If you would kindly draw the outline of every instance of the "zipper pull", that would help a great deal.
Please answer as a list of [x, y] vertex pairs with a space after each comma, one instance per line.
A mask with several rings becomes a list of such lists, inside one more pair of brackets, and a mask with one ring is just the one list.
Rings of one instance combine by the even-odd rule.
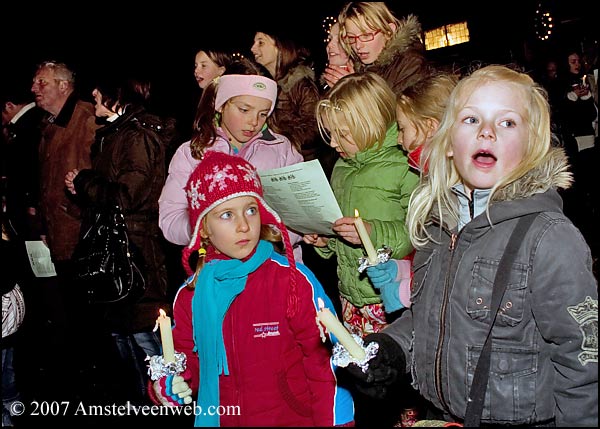
[[449, 250], [452, 251], [454, 250], [457, 238], [457, 234], [452, 233], [451, 235], [451, 239], [449, 247]]

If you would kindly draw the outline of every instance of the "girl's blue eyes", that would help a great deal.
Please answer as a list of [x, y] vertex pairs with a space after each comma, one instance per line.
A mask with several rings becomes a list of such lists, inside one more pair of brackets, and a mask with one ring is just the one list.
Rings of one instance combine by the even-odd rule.
[[[506, 119], [499, 122], [499, 125], [503, 127], [508, 128], [516, 126], [516, 122], [515, 121], [510, 119]], [[466, 124], [478, 124], [479, 122], [478, 118], [472, 117], [467, 117], [462, 121]]]
[[511, 120], [505, 120], [500, 123], [503, 127], [512, 127], [516, 125], [515, 121]]
[[[249, 207], [245, 212], [246, 215], [251, 216], [255, 215], [259, 212], [257, 207]], [[223, 213], [218, 217], [221, 219], [225, 220], [229, 219], [233, 217], [233, 213], [230, 211], [228, 211]]]

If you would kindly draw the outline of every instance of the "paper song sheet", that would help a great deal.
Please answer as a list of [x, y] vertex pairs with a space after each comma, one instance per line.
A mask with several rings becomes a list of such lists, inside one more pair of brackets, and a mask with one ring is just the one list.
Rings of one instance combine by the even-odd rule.
[[53, 262], [52, 262], [49, 248], [41, 241], [25, 241], [26, 250], [28, 255], [31, 267], [33, 272], [36, 277], [51, 277], [57, 275], [55, 269]]
[[303, 234], [316, 233], [327, 235], [334, 234], [331, 228], [334, 221], [342, 217], [342, 213], [328, 181], [318, 160], [314, 160], [280, 168], [258, 172], [263, 185], [266, 202], [278, 212], [287, 228]]

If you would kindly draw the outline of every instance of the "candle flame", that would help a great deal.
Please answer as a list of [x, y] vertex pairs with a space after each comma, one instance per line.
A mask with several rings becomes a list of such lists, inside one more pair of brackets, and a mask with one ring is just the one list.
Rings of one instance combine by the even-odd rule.
[[162, 317], [166, 317], [166, 313], [163, 309], [159, 309], [159, 316]]
[[322, 298], [318, 297], [318, 307], [320, 310], [324, 308], [324, 300], [323, 302]]
[[356, 209], [354, 209], [355, 217], [359, 218], [357, 217], [359, 217], [359, 211]]

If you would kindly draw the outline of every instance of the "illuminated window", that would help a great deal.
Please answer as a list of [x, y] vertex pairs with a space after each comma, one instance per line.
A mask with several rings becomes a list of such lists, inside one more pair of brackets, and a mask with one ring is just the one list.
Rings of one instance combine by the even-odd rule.
[[425, 42], [426, 50], [431, 50], [454, 45], [464, 43], [470, 41], [467, 22], [459, 22], [461, 23], [451, 24], [436, 28], [425, 32]]

